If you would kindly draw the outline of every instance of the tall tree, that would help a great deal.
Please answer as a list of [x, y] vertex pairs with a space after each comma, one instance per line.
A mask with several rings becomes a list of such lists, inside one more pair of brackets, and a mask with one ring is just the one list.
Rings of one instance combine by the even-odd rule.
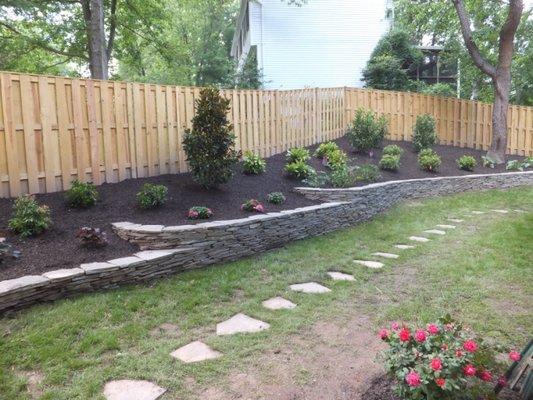
[[474, 39], [469, 15], [466, 10], [463, 0], [452, 0], [458, 16], [465, 45], [476, 67], [491, 78], [494, 92], [494, 101], [492, 119], [492, 138], [491, 147], [487, 155], [497, 163], [503, 163], [505, 159], [505, 152], [507, 144], [507, 115], [511, 85], [511, 64], [513, 56], [515, 34], [519, 26], [524, 5], [522, 0], [509, 0], [508, 12], [507, 17], [499, 32], [498, 51], [498, 58], [496, 66], [488, 61], [481, 53]]

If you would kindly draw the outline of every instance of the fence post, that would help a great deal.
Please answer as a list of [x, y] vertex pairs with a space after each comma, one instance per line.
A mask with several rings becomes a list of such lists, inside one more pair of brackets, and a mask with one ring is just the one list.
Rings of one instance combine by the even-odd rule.
[[314, 126], [315, 136], [316, 138], [318, 143], [322, 142], [322, 134], [321, 123], [322, 125], [321, 116], [321, 103], [318, 94], [319, 89], [316, 86], [314, 89], [314, 113], [315, 111]]

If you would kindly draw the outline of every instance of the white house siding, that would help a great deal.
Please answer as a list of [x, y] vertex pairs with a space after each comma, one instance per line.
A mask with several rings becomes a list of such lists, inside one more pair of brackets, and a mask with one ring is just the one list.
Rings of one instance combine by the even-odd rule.
[[299, 8], [280, 0], [262, 0], [257, 2], [251, 1], [254, 10], [250, 16], [251, 30], [254, 31], [252, 45], [257, 44], [259, 66], [264, 74], [265, 88], [274, 89], [292, 89], [310, 87], [362, 86], [361, 74], [374, 47], [380, 38], [388, 29], [389, 21], [386, 17], [387, 0], [309, 0]]

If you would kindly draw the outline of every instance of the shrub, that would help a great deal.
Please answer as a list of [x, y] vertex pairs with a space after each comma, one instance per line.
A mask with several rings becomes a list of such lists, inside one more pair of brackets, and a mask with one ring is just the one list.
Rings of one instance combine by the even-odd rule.
[[436, 172], [441, 164], [441, 159], [436, 152], [431, 149], [426, 148], [422, 150], [419, 154], [418, 158], [418, 162], [421, 169], [427, 171], [432, 172]]
[[250, 199], [243, 203], [240, 208], [244, 211], [255, 212], [263, 213], [267, 211], [266, 210], [265, 208], [258, 200], [254, 199]]
[[71, 207], [78, 208], [87, 208], [93, 206], [96, 202], [98, 198], [98, 193], [96, 187], [91, 183], [84, 183], [74, 180], [70, 189], [66, 191], [65, 197], [68, 203]]
[[312, 170], [306, 179], [303, 180], [303, 184], [304, 183], [311, 187], [322, 187], [327, 185], [330, 181], [330, 177], [326, 172], [322, 171], [318, 171], [318, 172], [313, 169]]
[[400, 146], [396, 145], [389, 145], [385, 146], [382, 153], [383, 155], [402, 156], [404, 151]]
[[347, 164], [348, 157], [346, 153], [343, 151], [339, 149], [333, 151], [326, 155], [324, 159], [326, 160], [327, 164], [328, 167], [333, 170], [341, 169], [345, 169]]
[[86, 227], [82, 227], [77, 232], [76, 236], [79, 241], [81, 246], [86, 247], [92, 248], [103, 247], [108, 244], [106, 233], [97, 228]]
[[372, 164], [366, 164], [359, 166], [356, 170], [356, 176], [357, 180], [361, 180], [362, 181], [371, 183], [372, 182], [376, 182], [380, 177], [378, 167]]
[[167, 186], [162, 185], [158, 185], [147, 183], [142, 186], [142, 189], [136, 194], [137, 202], [140, 208], [145, 209], [149, 209], [158, 207], [162, 205], [166, 202], [166, 197], [168, 190]]
[[511, 160], [507, 162], [506, 166], [506, 170], [513, 171], [522, 171], [525, 169], [527, 169], [533, 165], [533, 157], [527, 157], [521, 162], [518, 160]]
[[337, 188], [348, 187], [354, 186], [356, 179], [356, 175], [353, 170], [345, 166], [345, 167], [333, 170], [330, 175], [330, 181], [332, 186]]
[[20, 197], [15, 200], [13, 216], [9, 221], [9, 228], [22, 237], [26, 237], [39, 234], [48, 229], [51, 224], [50, 211], [46, 205], [39, 206], [34, 197], [29, 195]]
[[400, 163], [400, 156], [396, 155], [392, 155], [387, 154], [383, 155], [379, 163], [379, 168], [383, 170], [393, 171], [397, 171], [399, 169]]
[[323, 158], [329, 154], [334, 151], [339, 150], [339, 146], [334, 142], [331, 141], [320, 144], [316, 151], [315, 150], [314, 156], [318, 158]]
[[200, 97], [196, 102], [196, 114], [192, 121], [192, 130], [187, 130], [184, 137], [183, 145], [194, 181], [207, 188], [210, 188], [229, 181], [233, 175], [232, 167], [238, 160], [237, 152], [234, 150], [235, 138], [232, 132], [233, 126], [228, 122], [227, 115], [230, 101], [220, 96], [218, 88], [204, 88], [200, 93]]
[[213, 214], [212, 210], [209, 208], [202, 206], [193, 206], [188, 210], [187, 214], [187, 218], [190, 219], [194, 220], [199, 219], [209, 219]]
[[492, 159], [490, 157], [483, 155], [485, 156], [481, 156], [482, 160], [482, 163], [483, 167], [492, 168], [494, 168], [496, 164], [496, 162]]
[[377, 118], [372, 111], [367, 111], [363, 109], [357, 109], [355, 118], [348, 131], [347, 137], [351, 145], [356, 151], [367, 152], [372, 149], [378, 147], [381, 143], [387, 132], [387, 122], [384, 116]]
[[[478, 383], [489, 382], [485, 390], [491, 389], [493, 377], [498, 371], [491, 370], [496, 364], [494, 360], [494, 351], [481, 341], [473, 337], [470, 330], [463, 329], [461, 325], [452, 320], [450, 316], [446, 316], [435, 323], [431, 323], [422, 329], [393, 323], [391, 329], [381, 329], [379, 333], [380, 338], [388, 343], [389, 347], [384, 353], [385, 365], [390, 375], [396, 382], [396, 391], [400, 398], [410, 400], [429, 399], [451, 400], [465, 398], [479, 398], [472, 393], [476, 389], [473, 384]], [[520, 355], [514, 351], [509, 353], [509, 357], [513, 360], [519, 359]]]
[[463, 170], [469, 171], [473, 171], [475, 166], [477, 165], [476, 159], [475, 158], [471, 156], [464, 155], [457, 159], [456, 161], [459, 168]]
[[450, 97], [455, 97], [456, 93], [454, 89], [451, 85], [443, 83], [437, 83], [428, 86], [423, 89], [422, 91], [425, 95], [426, 94], [437, 96]]
[[5, 241], [5, 238], [0, 238], [0, 264], [2, 264], [6, 261], [12, 259], [16, 259], [20, 257], [21, 253], [17, 250], [13, 250], [12, 246]]
[[415, 125], [412, 139], [414, 148], [417, 153], [424, 149], [432, 147], [437, 142], [437, 137], [435, 131], [436, 122], [433, 116], [427, 114], [423, 115], [418, 115]]
[[303, 179], [308, 177], [314, 170], [311, 166], [307, 165], [304, 161], [297, 161], [286, 164], [285, 169], [289, 176], [293, 178], [299, 179]]
[[268, 194], [268, 202], [274, 204], [283, 204], [286, 200], [286, 198], [283, 193], [279, 192], [273, 192]]
[[523, 160], [521, 166], [522, 164], [523, 169], [527, 169], [533, 166], [533, 156], [528, 156], [530, 157], [527, 157]]
[[310, 151], [302, 147], [299, 148], [293, 148], [288, 151], [287, 150], [286, 159], [288, 163], [292, 163], [300, 161], [305, 162], [310, 159]]
[[245, 151], [243, 158], [243, 169], [244, 173], [252, 175], [257, 175], [265, 172], [266, 168], [266, 162], [261, 156], [257, 155], [250, 151]]

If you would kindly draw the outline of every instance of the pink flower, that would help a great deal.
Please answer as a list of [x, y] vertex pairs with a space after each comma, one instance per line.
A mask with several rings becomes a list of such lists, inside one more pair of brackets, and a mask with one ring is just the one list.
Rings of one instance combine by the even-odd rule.
[[405, 327], [400, 331], [399, 336], [400, 341], [405, 342], [409, 341], [410, 339], [410, 332], [408, 328]]
[[513, 361], [518, 362], [516, 361], [520, 361], [521, 357], [520, 353], [519, 353], [516, 351], [511, 351], [509, 354], [509, 358]]
[[384, 328], [380, 330], [379, 335], [382, 340], [386, 340], [389, 336], [389, 331], [386, 329]]
[[486, 382], [490, 382], [492, 379], [492, 375], [489, 370], [484, 370], [479, 373], [479, 378], [484, 381]]
[[467, 364], [463, 369], [464, 374], [467, 376], [474, 376], [476, 375], [476, 371], [475, 367], [471, 364]]
[[497, 382], [499, 386], [503, 387], [507, 386], [507, 378], [506, 380], [505, 376], [501, 376], [499, 377]]
[[391, 327], [392, 330], [397, 331], [400, 329], [400, 325], [396, 322], [392, 322]]
[[439, 331], [439, 329], [437, 325], [433, 324], [428, 324], [427, 326], [427, 330], [430, 334], [434, 335], [438, 333]]
[[471, 353], [474, 353], [477, 349], [478, 347], [475, 341], [471, 340], [466, 340], [463, 345], [463, 349]]
[[437, 378], [435, 381], [436, 385], [442, 388], [445, 385], [446, 381], [444, 378]]
[[413, 371], [412, 371], [407, 374], [405, 379], [406, 379], [407, 384], [412, 387], [417, 387], [421, 385], [421, 381], [420, 376], [417, 372]]
[[442, 344], [441, 349], [443, 351], [447, 351], [448, 349], [448, 345], [446, 344]]
[[254, 210], [257, 212], [264, 213], [265, 211], [265, 209], [263, 205], [261, 204], [256, 204], [258, 205], [254, 206]]
[[442, 369], [442, 363], [440, 359], [439, 358], [435, 358], [431, 360], [430, 364], [430, 368], [434, 370], [434, 371], [438, 371]]
[[456, 357], [460, 358], [461, 357], [463, 356], [463, 352], [461, 350], [457, 349], [456, 352]]
[[454, 327], [453, 323], [449, 323], [445, 325], [445, 330], [447, 331], [451, 331], [455, 328]]
[[424, 330], [419, 329], [419, 330], [416, 331], [415, 336], [415, 340], [420, 343], [421, 343], [425, 342], [426, 338], [426, 334]]

